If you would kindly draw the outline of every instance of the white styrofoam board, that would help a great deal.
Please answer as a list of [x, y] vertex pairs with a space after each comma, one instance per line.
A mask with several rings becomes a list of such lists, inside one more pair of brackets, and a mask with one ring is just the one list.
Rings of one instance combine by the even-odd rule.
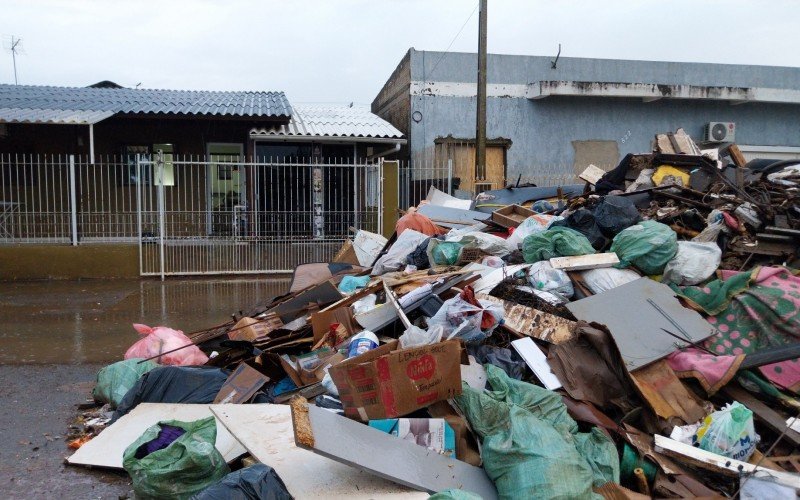
[[[130, 413], [123, 416], [91, 440], [82, 446], [66, 460], [69, 464], [120, 469], [124, 468], [122, 463], [124, 450], [136, 440], [150, 427], [161, 421], [174, 420], [189, 422], [213, 416], [208, 404], [139, 403]], [[228, 463], [247, 452], [246, 450], [217, 419], [217, 435], [215, 445]]]
[[547, 390], [555, 390], [561, 388], [562, 384], [557, 377], [552, 371], [543, 352], [535, 342], [530, 338], [523, 338], [511, 342], [513, 347], [531, 369]]

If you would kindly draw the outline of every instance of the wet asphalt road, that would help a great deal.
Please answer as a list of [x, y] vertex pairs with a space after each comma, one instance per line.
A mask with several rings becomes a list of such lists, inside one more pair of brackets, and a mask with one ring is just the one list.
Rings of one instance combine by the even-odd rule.
[[232, 312], [244, 309], [286, 291], [289, 279], [249, 279], [233, 280], [218, 279], [153, 281], [147, 280], [68, 281], [0, 283], [0, 427], [3, 439], [0, 448], [0, 491], [3, 498], [125, 498], [133, 491], [126, 473], [65, 466], [64, 460], [71, 452], [66, 445], [65, 438], [70, 422], [79, 414], [75, 406], [90, 398], [96, 372], [104, 365], [122, 359], [125, 350], [139, 338], [130, 324], [139, 322], [154, 326], [162, 324], [188, 332], [226, 322]]

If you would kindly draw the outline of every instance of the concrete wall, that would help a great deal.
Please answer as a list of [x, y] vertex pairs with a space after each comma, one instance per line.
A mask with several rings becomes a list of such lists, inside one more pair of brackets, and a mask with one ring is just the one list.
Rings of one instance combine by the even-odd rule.
[[0, 280], [70, 279], [91, 278], [134, 278], [139, 276], [139, 268], [138, 245], [126, 244], [105, 244], [101, 245], [83, 245], [75, 247], [63, 245], [18, 245], [0, 246]]
[[[697, 140], [701, 140], [703, 127], [709, 121], [736, 121], [736, 142], [740, 144], [786, 146], [800, 146], [800, 106], [791, 104], [749, 103], [734, 106], [724, 101], [700, 100], [662, 100], [646, 103], [640, 99], [585, 97], [551, 97], [535, 100], [519, 97], [489, 97], [487, 104], [487, 138], [508, 138], [513, 142], [508, 152], [508, 178], [529, 174], [538, 166], [556, 164], [571, 168], [576, 161], [576, 144], [580, 148], [584, 141], [614, 141], [619, 158], [628, 152], [649, 152], [654, 135], [682, 127]], [[541, 80], [618, 82], [708, 86], [755, 87], [800, 89], [800, 68], [572, 58], [560, 57], [556, 70], [551, 67], [552, 57], [501, 55], [489, 54], [488, 59], [488, 84], [522, 85]], [[449, 135], [462, 138], [473, 138], [475, 133], [475, 98], [434, 95], [412, 95], [410, 99], [409, 116], [418, 110], [422, 115], [420, 123], [375, 111], [396, 126], [408, 125], [409, 148], [411, 155], [430, 149], [435, 139]], [[429, 52], [412, 50], [408, 53], [411, 82], [458, 82], [475, 84], [477, 70], [476, 54]], [[614, 144], [601, 142], [594, 160], [588, 146], [579, 152], [577, 162], [592, 161], [606, 163], [612, 160]], [[383, 104], [389, 87], [397, 88], [396, 71], [379, 95]]]

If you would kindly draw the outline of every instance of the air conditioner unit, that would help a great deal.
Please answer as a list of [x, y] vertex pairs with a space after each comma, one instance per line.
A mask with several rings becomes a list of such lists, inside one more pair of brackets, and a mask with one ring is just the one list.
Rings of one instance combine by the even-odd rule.
[[711, 142], [735, 142], [735, 122], [708, 122], [704, 128], [704, 140]]

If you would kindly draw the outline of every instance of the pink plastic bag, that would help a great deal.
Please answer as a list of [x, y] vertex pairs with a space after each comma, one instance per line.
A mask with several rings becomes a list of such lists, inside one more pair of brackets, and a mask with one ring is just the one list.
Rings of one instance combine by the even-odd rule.
[[129, 348], [125, 354], [125, 359], [136, 358], [150, 358], [186, 345], [190, 346], [164, 355], [153, 360], [164, 365], [179, 365], [183, 366], [202, 365], [208, 361], [208, 357], [196, 346], [192, 344], [191, 340], [181, 331], [162, 326], [158, 326], [154, 328], [141, 324], [133, 324], [134, 329], [143, 337]]

